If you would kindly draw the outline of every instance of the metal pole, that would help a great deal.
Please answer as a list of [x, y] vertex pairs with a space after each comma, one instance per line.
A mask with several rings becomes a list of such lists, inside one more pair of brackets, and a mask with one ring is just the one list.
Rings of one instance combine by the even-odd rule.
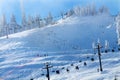
[[47, 63], [45, 65], [47, 66], [44, 68], [42, 68], [47, 70], [47, 75], [46, 75], [48, 79], [49, 80], [50, 80], [49, 68], [53, 67], [51, 66]]
[[99, 44], [97, 45], [98, 49], [97, 47], [98, 51], [99, 61], [100, 67], [100, 71], [103, 71], [102, 66], [101, 57], [100, 48], [101, 48]]
[[47, 73], [48, 80], [50, 80], [49, 71], [49, 69], [48, 64], [46, 65]]

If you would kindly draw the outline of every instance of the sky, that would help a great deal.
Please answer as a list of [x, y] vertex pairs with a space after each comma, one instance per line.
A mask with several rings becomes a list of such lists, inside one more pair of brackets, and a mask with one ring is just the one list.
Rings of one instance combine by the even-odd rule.
[[61, 11], [66, 11], [74, 7], [74, 6], [81, 5], [79, 6], [84, 6], [89, 4], [93, 4], [93, 2], [96, 6], [98, 8], [103, 5], [107, 6], [110, 10], [110, 13], [113, 15], [119, 14], [118, 13], [120, 10], [120, 0], [0, 0], [0, 15], [1, 17], [4, 13], [6, 15], [8, 23], [9, 21], [9, 19], [12, 14], [14, 14], [16, 17], [18, 23], [22, 22], [21, 21], [22, 12], [23, 14], [24, 12], [27, 16], [30, 15], [35, 16], [36, 14], [41, 15], [42, 19], [43, 18], [50, 12], [55, 16], [59, 16]]

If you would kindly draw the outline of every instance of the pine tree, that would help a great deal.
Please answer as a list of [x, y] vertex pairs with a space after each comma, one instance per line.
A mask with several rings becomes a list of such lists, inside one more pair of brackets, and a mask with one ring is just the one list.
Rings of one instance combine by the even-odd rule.
[[108, 49], [109, 47], [109, 43], [106, 39], [105, 41], [105, 49]]
[[92, 46], [94, 53], [95, 55], [95, 48], [96, 50], [95, 41], [94, 43], [93, 41]]
[[12, 14], [11, 17], [9, 26], [10, 34], [13, 33], [15, 33], [17, 28], [17, 24], [16, 19], [14, 14]]
[[2, 22], [1, 24], [1, 18], [0, 20], [0, 36], [2, 36], [2, 24], [1, 26]]
[[116, 18], [116, 28], [118, 41], [118, 45], [120, 45], [120, 13]]
[[41, 23], [40, 25], [42, 19], [41, 19], [39, 15], [36, 15], [35, 20], [35, 26], [40, 28], [41, 27]]
[[107, 7], [103, 5], [103, 6], [100, 7], [99, 10], [100, 13], [109, 13], [109, 11]]
[[105, 53], [109, 52], [108, 51], [109, 45], [109, 43], [106, 39], [105, 42]]
[[36, 26], [36, 20], [34, 15], [32, 18], [32, 27], [30, 28], [35, 28]]
[[49, 12], [47, 19], [48, 19], [48, 24], [51, 24], [53, 22], [53, 18], [51, 13]]
[[93, 17], [97, 12], [96, 11], [96, 7], [93, 3], [91, 6], [91, 11], [90, 9], [91, 13], [90, 13]]
[[95, 49], [95, 43], [93, 41], [92, 46], [92, 48]]
[[26, 30], [28, 26], [27, 23], [27, 21], [25, 13], [23, 13], [22, 16], [22, 30]]
[[50, 11], [47, 17], [47, 18], [44, 19], [46, 24], [46, 25], [51, 24], [52, 24], [53, 20], [52, 13], [51, 15]]
[[29, 15], [28, 17], [27, 26], [28, 24], [27, 29], [31, 29], [33, 25], [32, 16]]
[[74, 13], [73, 9], [70, 9], [67, 13], [67, 17], [69, 17], [74, 14]]
[[75, 6], [77, 7], [74, 7], [74, 10], [73, 8], [75, 15], [80, 16], [80, 10], [81, 10], [79, 6]]
[[4, 15], [3, 13], [2, 21], [2, 25], [5, 26], [7, 24], [6, 19], [5, 13]]
[[40, 19], [40, 27], [44, 27], [45, 25], [45, 23], [43, 19]]
[[5, 14], [3, 14], [0, 22], [1, 22], [0, 25], [0, 31], [1, 35], [0, 36], [2, 36], [6, 35], [6, 31], [7, 23]]
[[61, 10], [60, 14], [63, 20], [64, 16], [64, 12], [62, 11]]
[[13, 24], [16, 24], [16, 19], [14, 14], [12, 14], [11, 17], [10, 21], [12, 25]]

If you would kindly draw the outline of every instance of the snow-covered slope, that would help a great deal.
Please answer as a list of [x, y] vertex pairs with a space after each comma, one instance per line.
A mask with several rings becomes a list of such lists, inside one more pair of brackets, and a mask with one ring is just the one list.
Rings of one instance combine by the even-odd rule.
[[[113, 47], [115, 46], [117, 39], [116, 30], [115, 26], [112, 26], [112, 25], [114, 21], [114, 17], [112, 17], [106, 14], [102, 14], [102, 15], [91, 16], [83, 17], [71, 17], [64, 20], [62, 20], [58, 21], [58, 24], [52, 25], [50, 25], [46, 27], [42, 28], [38, 28], [31, 30], [19, 33], [12, 35], [8, 36], [11, 37], [7, 40], [6, 40], [3, 38], [0, 39], [0, 41], [2, 44], [0, 45], [1, 47], [6, 49], [11, 48], [22, 48], [26, 47], [31, 48], [38, 48], [42, 51], [62, 51], [80, 49], [90, 49], [93, 42], [96, 42], [98, 39], [99, 38], [104, 45], [104, 41], [107, 40], [110, 42], [110, 46]], [[6, 48], [8, 46], [10, 47]]]
[[[116, 43], [117, 39], [116, 30], [115, 26], [111, 25], [114, 23], [114, 17], [112, 17], [106, 14], [99, 14], [101, 15], [82, 17], [77, 17], [73, 16], [68, 18], [64, 20], [59, 20], [57, 24], [53, 25], [51, 25], [41, 28], [37, 28], [19, 33], [15, 34], [9, 35], [9, 39], [4, 38], [6, 37], [1, 37], [0, 40], [0, 78], [4, 80], [30, 80], [28, 79], [33, 78], [36, 80], [46, 80], [46, 76], [42, 76], [40, 75], [47, 72], [41, 68], [45, 67], [44, 66], [44, 62], [51, 62], [53, 66], [53, 67], [50, 72], [52, 80], [106, 80], [112, 80], [114, 76], [114, 75], [119, 74], [119, 59], [120, 54], [118, 53], [113, 54], [111, 52], [107, 54], [103, 53], [102, 56], [103, 62], [103, 66], [105, 69], [103, 73], [98, 73], [97, 70], [98, 66], [99, 68], [97, 55], [93, 55], [91, 48], [92, 42], [96, 42], [99, 38], [101, 42], [101, 43], [104, 47], [104, 41], [107, 40], [109, 41], [110, 45], [111, 48], [116, 46], [117, 44]], [[57, 70], [55, 69], [60, 69], [60, 74], [58, 75], [54, 73], [52, 73], [52, 70]], [[96, 58], [94, 62], [90, 61], [90, 60], [91, 56], [92, 57]], [[80, 70], [75, 70], [75, 65], [79, 66]], [[82, 65], [86, 61], [88, 65], [86, 67]], [[71, 69], [69, 73], [66, 72], [66, 68], [67, 68]], [[70, 66], [71, 63], [74, 63], [74, 66]], [[61, 68], [65, 66], [65, 69], [61, 70]], [[81, 60], [83, 61], [79, 63], [80, 59]], [[90, 58], [86, 58], [88, 55]], [[110, 70], [112, 69], [113, 71]]]

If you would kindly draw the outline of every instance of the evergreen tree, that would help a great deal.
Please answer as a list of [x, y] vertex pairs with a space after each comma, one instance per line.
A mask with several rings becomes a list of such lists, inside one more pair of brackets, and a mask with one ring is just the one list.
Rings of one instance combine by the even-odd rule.
[[106, 39], [105, 41], [105, 53], [106, 53], [110, 50], [108, 49], [109, 47], [109, 43]]
[[99, 12], [102, 13], [109, 13], [109, 11], [107, 7], [106, 6], [102, 6], [99, 8]]
[[32, 16], [29, 15], [28, 17], [27, 26], [28, 24], [27, 29], [31, 29], [33, 25]]
[[70, 9], [67, 13], [67, 17], [69, 17], [74, 14], [74, 13], [73, 9]]
[[31, 29], [35, 28], [36, 26], [35, 17], [31, 17], [31, 23], [32, 21]]
[[40, 27], [46, 26], [45, 25], [45, 23], [43, 19], [40, 19]]
[[61, 11], [60, 14], [63, 20], [64, 16], [64, 12]]
[[0, 22], [1, 22], [0, 25], [0, 31], [1, 35], [0, 36], [2, 36], [6, 35], [6, 31], [7, 23], [5, 14], [3, 14]]
[[53, 18], [51, 13], [49, 13], [47, 18], [48, 20], [48, 24], [51, 24], [53, 22]]
[[52, 13], [51, 15], [50, 11], [47, 17], [47, 18], [44, 19], [46, 23], [46, 25], [51, 24], [52, 24], [53, 20]]
[[17, 24], [16, 19], [14, 14], [12, 14], [10, 19], [10, 23], [8, 25], [8, 29], [10, 33], [10, 34], [15, 33], [20, 31], [21, 26]]
[[77, 7], [74, 7], [74, 10], [73, 8], [75, 15], [79, 16], [80, 14], [80, 10], [81, 10], [79, 6], [75, 6]]
[[96, 14], [96, 12], [97, 14], [96, 7], [93, 3], [90, 8], [90, 15], [92, 15], [92, 16]]
[[93, 41], [92, 46], [94, 53], [95, 55], [95, 48], [96, 50], [95, 41], [94, 43]]
[[120, 46], [120, 13], [116, 18], [116, 29], [117, 33], [118, 43]]
[[109, 43], [106, 39], [105, 41], [105, 49], [107, 50], [109, 47]]
[[40, 28], [41, 26], [40, 21], [41, 23], [41, 19], [39, 15], [36, 15], [35, 20], [35, 26]]
[[6, 19], [5, 13], [4, 15], [3, 13], [2, 20], [2, 25], [5, 26], [7, 24]]
[[93, 41], [92, 46], [92, 48], [95, 49], [95, 43]]
[[1, 23], [2, 25], [1, 21], [2, 22], [0, 18], [0, 36], [2, 36], [2, 26]]
[[23, 13], [22, 16], [22, 30], [26, 30], [28, 26], [27, 23], [27, 21], [25, 13]]
[[10, 33], [10, 34], [13, 33], [15, 33], [16, 29], [16, 25], [17, 27], [16, 23], [17, 25], [16, 20], [16, 19], [13, 13], [11, 16], [9, 27]]

